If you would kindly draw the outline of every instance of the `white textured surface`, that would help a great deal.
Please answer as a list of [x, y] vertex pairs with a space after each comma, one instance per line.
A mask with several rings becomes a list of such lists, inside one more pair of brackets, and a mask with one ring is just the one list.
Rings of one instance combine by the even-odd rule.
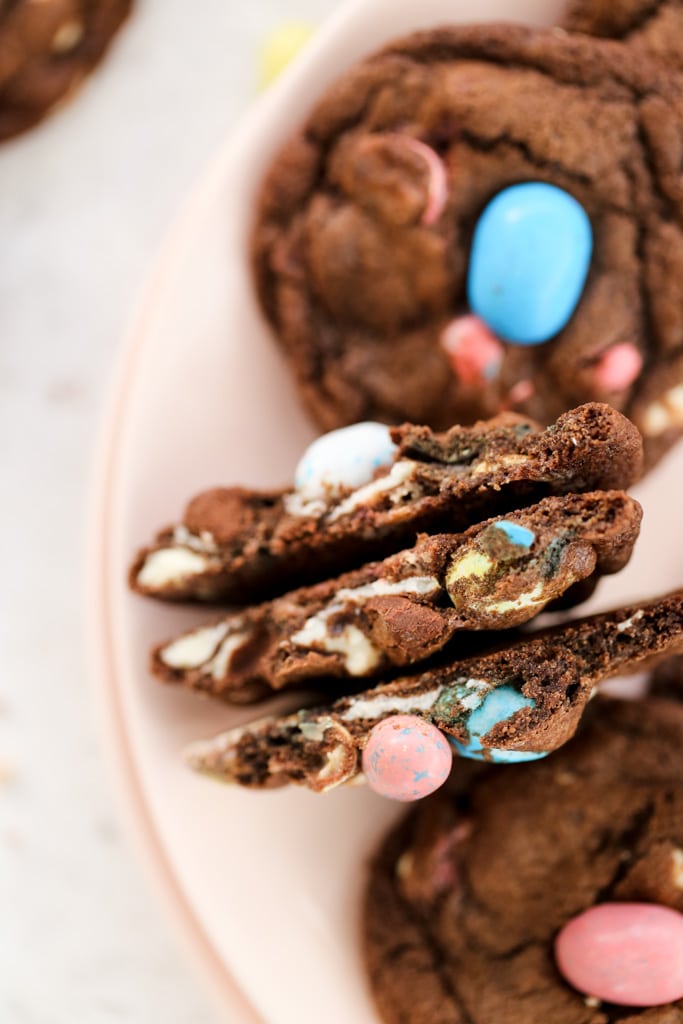
[[0, 601], [0, 1018], [3, 1024], [151, 1024], [217, 1024], [218, 1017], [187, 968], [123, 838], [101, 760], [83, 661], [82, 563], [84, 506], [94, 438], [117, 347], [152, 259], [180, 202], [254, 93], [255, 54], [265, 33], [286, 18], [323, 19], [336, 0], [255, 0], [250, 4], [203, 0], [200, 16], [192, 16], [184, 0], [143, 0], [106, 63], [72, 103], [34, 132], [0, 148], [0, 459], [2, 467], [0, 557], [5, 576]]

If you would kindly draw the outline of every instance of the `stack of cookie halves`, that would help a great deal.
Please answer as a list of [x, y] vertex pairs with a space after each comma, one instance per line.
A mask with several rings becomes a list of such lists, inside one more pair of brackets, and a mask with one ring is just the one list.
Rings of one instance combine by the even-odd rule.
[[[600, 577], [626, 565], [640, 530], [641, 508], [624, 490], [641, 474], [643, 442], [629, 420], [607, 405], [587, 404], [565, 414], [547, 429], [516, 413], [440, 433], [413, 424], [391, 429], [369, 421], [323, 435], [301, 456], [292, 490], [257, 492], [235, 487], [210, 490], [191, 500], [180, 523], [164, 530], [137, 556], [129, 577], [135, 591], [164, 600], [224, 601], [232, 610], [153, 648], [151, 666], [156, 678], [226, 701], [252, 704], [291, 689], [293, 712], [274, 715], [192, 745], [185, 755], [191, 767], [221, 780], [255, 788], [300, 784], [318, 792], [365, 779], [378, 793], [401, 800], [418, 800], [449, 782], [394, 834], [375, 865], [368, 897], [367, 950], [378, 1002], [387, 1020], [474, 1020], [461, 984], [449, 979], [464, 973], [471, 983], [493, 960], [501, 968], [484, 1021], [520, 986], [550, 1008], [556, 998], [576, 1000], [543, 953], [548, 929], [605, 895], [656, 897], [671, 907], [683, 892], [666, 873], [670, 864], [683, 876], [683, 836], [669, 835], [683, 787], [664, 789], [660, 809], [654, 782], [672, 782], [683, 725], [683, 709], [651, 701], [630, 705], [593, 697], [600, 683], [683, 646], [683, 593], [540, 629], [532, 622], [540, 613], [573, 607], [591, 593]], [[422, 1002], [413, 1017], [397, 1015], [403, 997], [396, 973]], [[580, 999], [578, 1021], [607, 1020]], [[664, 721], [667, 729], [655, 752], [647, 739]], [[503, 857], [523, 860], [512, 872], [493, 866]], [[626, 795], [614, 779], [638, 777]], [[521, 835], [548, 837], [521, 848]], [[519, 871], [528, 872], [535, 884], [520, 886]], [[542, 963], [544, 972], [538, 993], [533, 980]], [[430, 1016], [437, 995], [443, 1016]], [[579, 738], [565, 748], [584, 718]], [[488, 848], [492, 828], [500, 843]]]
[[[132, 589], [150, 597], [225, 603], [231, 610], [154, 648], [150, 667], [160, 681], [243, 706], [289, 690], [289, 713], [256, 712], [253, 723], [192, 744], [185, 758], [198, 772], [253, 789], [299, 784], [319, 793], [362, 781], [383, 797], [417, 803], [383, 843], [370, 868], [364, 911], [364, 955], [377, 1009], [388, 1024], [683, 1024], [683, 590], [586, 618], [575, 610], [605, 575], [625, 567], [637, 539], [642, 511], [626, 490], [683, 435], [683, 0], [573, 0], [552, 29], [506, 24], [443, 26], [391, 42], [348, 71], [321, 96], [275, 158], [258, 193], [251, 243], [258, 300], [295, 378], [303, 404], [325, 433], [301, 456], [292, 489], [265, 493], [232, 487], [202, 493], [134, 562]], [[606, 682], [656, 662], [647, 696], [628, 700], [607, 696]]]

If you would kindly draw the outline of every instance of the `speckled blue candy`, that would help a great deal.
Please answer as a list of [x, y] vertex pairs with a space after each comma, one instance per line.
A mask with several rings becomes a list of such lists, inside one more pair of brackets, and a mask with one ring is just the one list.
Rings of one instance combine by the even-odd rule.
[[528, 550], [532, 547], [535, 539], [535, 535], [533, 531], [519, 524], [506, 520], [501, 520], [495, 524], [495, 528], [503, 532], [509, 541], [513, 544]]
[[522, 708], [535, 706], [534, 700], [524, 696], [510, 686], [502, 686], [491, 690], [482, 703], [470, 714], [467, 724], [470, 739], [466, 744], [451, 738], [450, 741], [460, 756], [480, 761], [489, 760], [498, 763], [511, 763], [536, 760], [547, 756], [545, 752], [535, 752], [482, 747], [480, 740], [498, 724], [510, 718]]
[[378, 468], [391, 464], [398, 449], [391, 439], [389, 427], [381, 423], [366, 421], [326, 433], [311, 443], [299, 461], [295, 473], [295, 485], [298, 490], [309, 495], [323, 495], [327, 487], [335, 490], [341, 487], [356, 488], [370, 481]]
[[487, 205], [478, 222], [473, 240], [468, 279], [468, 298], [472, 309], [500, 338], [522, 345], [536, 345], [549, 340], [567, 324], [580, 299], [589, 269], [592, 251], [592, 231], [590, 221], [583, 207], [564, 190], [542, 182], [531, 182], [510, 187], [501, 192]]

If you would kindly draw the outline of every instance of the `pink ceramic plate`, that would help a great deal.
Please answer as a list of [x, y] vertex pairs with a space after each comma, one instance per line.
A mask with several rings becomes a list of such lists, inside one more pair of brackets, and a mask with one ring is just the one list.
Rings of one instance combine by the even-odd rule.
[[[89, 551], [91, 656], [111, 755], [132, 825], [150, 868], [195, 958], [212, 982], [231, 1023], [306, 1024], [371, 1024], [376, 1021], [360, 962], [359, 911], [366, 859], [397, 809], [359, 788], [336, 792], [322, 798], [297, 790], [257, 794], [224, 788], [192, 775], [178, 760], [182, 745], [249, 717], [151, 683], [145, 670], [148, 645], [201, 618], [203, 614], [135, 598], [125, 590], [125, 569], [136, 546], [179, 513], [187, 496], [211, 484], [235, 482], [270, 486], [289, 480], [298, 455], [314, 433], [300, 409], [286, 369], [256, 309], [247, 267], [246, 242], [255, 188], [275, 147], [294, 127], [319, 91], [351, 62], [395, 34], [448, 21], [510, 17], [514, 10], [503, 0], [480, 0], [475, 9], [463, 0], [356, 0], [341, 8], [299, 60], [249, 114], [194, 195], [162, 255], [126, 345], [111, 401], [97, 469]], [[678, 531], [681, 454], [671, 456], [640, 492], [647, 504], [645, 532], [632, 567], [600, 590], [599, 605], [665, 589], [683, 581], [683, 548]], [[562, 7], [561, 0], [516, 0], [513, 17], [526, 22], [550, 22]]]

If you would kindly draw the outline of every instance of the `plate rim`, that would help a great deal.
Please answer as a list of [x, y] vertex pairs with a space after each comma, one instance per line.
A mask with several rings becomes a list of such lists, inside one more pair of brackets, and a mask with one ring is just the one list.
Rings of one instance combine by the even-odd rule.
[[259, 1014], [219, 954], [199, 920], [173, 868], [155, 823], [137, 767], [125, 722], [122, 694], [117, 679], [122, 671], [114, 637], [112, 543], [115, 503], [111, 498], [116, 491], [120, 454], [115, 439], [125, 419], [125, 402], [147, 334], [147, 323], [152, 317], [169, 267], [184, 239], [198, 209], [210, 194], [227, 156], [248, 119], [248, 112], [210, 160], [171, 221], [171, 226], [158, 247], [115, 356], [111, 382], [103, 403], [98, 432], [91, 456], [85, 530], [85, 642], [86, 676], [95, 711], [97, 735], [106, 750], [103, 759], [114, 801], [128, 839], [166, 919], [170, 921], [181, 952], [184, 947], [196, 975], [203, 979], [211, 1001], [223, 1013], [229, 1010], [231, 1024], [267, 1024]]

